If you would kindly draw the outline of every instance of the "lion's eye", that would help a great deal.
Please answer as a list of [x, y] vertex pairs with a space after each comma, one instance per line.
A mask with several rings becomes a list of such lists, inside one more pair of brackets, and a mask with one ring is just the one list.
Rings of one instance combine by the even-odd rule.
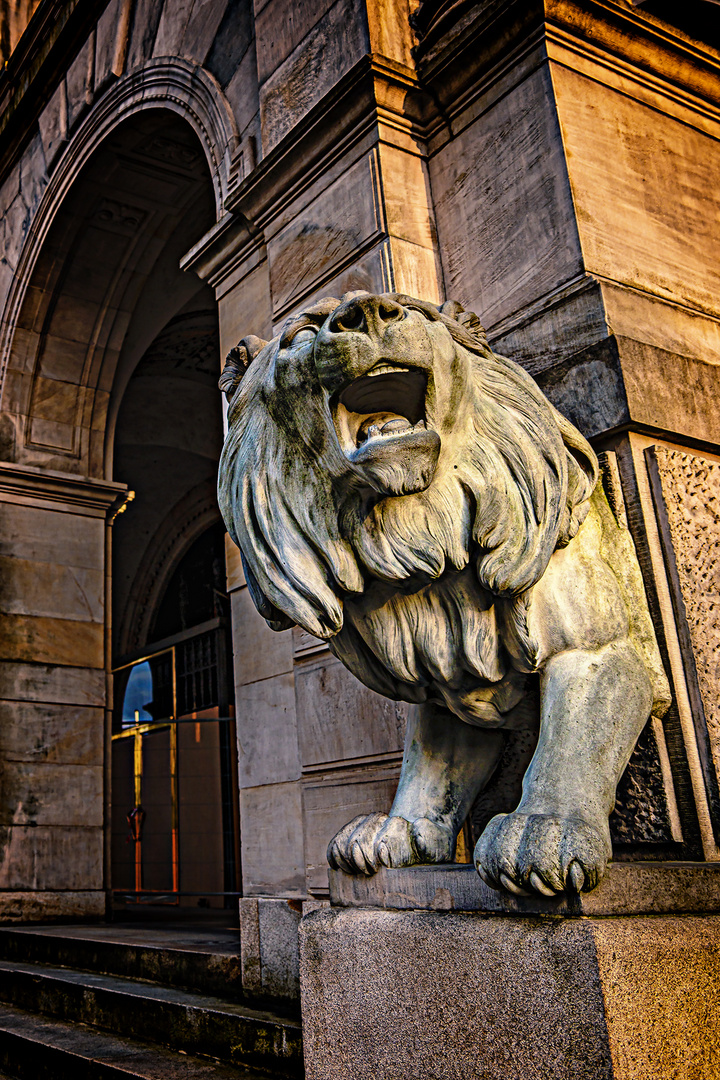
[[317, 335], [317, 327], [306, 325], [294, 331], [291, 331], [283, 336], [283, 340], [281, 343], [281, 347], [297, 346], [312, 343]]

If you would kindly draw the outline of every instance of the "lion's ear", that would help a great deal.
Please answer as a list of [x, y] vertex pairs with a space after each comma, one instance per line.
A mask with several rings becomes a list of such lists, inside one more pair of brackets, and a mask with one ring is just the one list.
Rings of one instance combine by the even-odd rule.
[[225, 395], [228, 401], [231, 400], [250, 364], [268, 342], [253, 335], [249, 335], [241, 340], [228, 354], [218, 384], [219, 388]]
[[477, 339], [482, 344], [487, 346], [486, 333], [480, 319], [475, 312], [465, 310], [461, 303], [455, 300], [449, 300], [442, 304], [439, 310], [442, 315], [459, 323], [470, 337]]

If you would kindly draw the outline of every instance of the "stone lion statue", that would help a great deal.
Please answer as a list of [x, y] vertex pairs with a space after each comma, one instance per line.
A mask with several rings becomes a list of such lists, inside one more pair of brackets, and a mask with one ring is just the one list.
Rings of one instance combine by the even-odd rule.
[[357, 817], [337, 833], [327, 851], [331, 867], [372, 875], [378, 868], [453, 861], [457, 836], [475, 799], [491, 778], [504, 751], [505, 730], [523, 723], [523, 700], [540, 681], [539, 737], [516, 811], [492, 818], [475, 847], [475, 866], [488, 885], [520, 894], [589, 890], [598, 883], [611, 852], [608, 818], [614, 804], [616, 787], [649, 714], [663, 715], [669, 698], [631, 537], [616, 521], [598, 477], [598, 460], [585, 438], [552, 406], [521, 366], [492, 352], [478, 319], [453, 301], [439, 306], [402, 295], [355, 293], [319, 301], [290, 319], [270, 343], [247, 337], [229, 356], [219, 383], [229, 399], [229, 429], [220, 464], [219, 499], [227, 528], [241, 551], [249, 590], [260, 613], [277, 631], [297, 624], [322, 639], [362, 682], [383, 695], [412, 703], [399, 786], [390, 812]]

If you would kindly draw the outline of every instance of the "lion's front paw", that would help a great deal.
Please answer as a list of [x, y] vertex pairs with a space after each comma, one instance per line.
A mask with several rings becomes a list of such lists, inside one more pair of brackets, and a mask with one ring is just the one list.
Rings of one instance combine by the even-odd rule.
[[455, 838], [451, 830], [422, 817], [410, 823], [404, 818], [375, 813], [356, 817], [337, 833], [328, 847], [327, 858], [331, 867], [350, 873], [373, 874], [380, 866], [399, 867], [425, 863], [451, 862], [454, 854]]
[[611, 850], [608, 835], [578, 816], [564, 818], [541, 814], [512, 813], [508, 815], [498, 815], [491, 820], [475, 847], [474, 858], [476, 869], [485, 882], [494, 889], [504, 888], [518, 896], [536, 892], [546, 896], [553, 896], [566, 890], [572, 892], [589, 891], [595, 887], [604, 873]]

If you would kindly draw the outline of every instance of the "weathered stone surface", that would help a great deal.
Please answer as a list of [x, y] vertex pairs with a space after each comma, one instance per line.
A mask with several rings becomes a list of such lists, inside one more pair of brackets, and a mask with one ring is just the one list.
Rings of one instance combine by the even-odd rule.
[[607, 338], [536, 374], [539, 386], [557, 408], [589, 438], [627, 422], [630, 416], [616, 339]]
[[102, 625], [75, 620], [19, 615], [0, 614], [0, 634], [4, 642], [4, 657], [9, 660], [54, 665], [65, 665], [83, 668], [102, 668], [104, 663], [104, 633]]
[[43, 507], [2, 501], [0, 505], [0, 555], [98, 572], [102, 569], [104, 554], [103, 520], [84, 519], [82, 528], [78, 528], [78, 518], [75, 514], [58, 513]]
[[588, 926], [578, 921], [527, 920], [425, 912], [343, 911], [337, 909], [310, 914], [301, 925], [301, 982], [307, 1080], [407, 1080], [409, 1061], [414, 1076], [431, 1076], [441, 1080], [502, 1076], [504, 1080], [607, 1080], [613, 1076], [593, 940]]
[[299, 998], [298, 930], [303, 906], [302, 901], [270, 898], [250, 899], [245, 897], [240, 899], [240, 931], [243, 990], [250, 994], [289, 999]]
[[30, 218], [35, 213], [47, 186], [49, 169], [45, 155], [41, 134], [38, 132], [29, 142], [20, 162], [20, 191], [28, 207]]
[[112, 0], [104, 10], [97, 23], [95, 49], [95, 62], [94, 85], [96, 91], [101, 91], [114, 76], [113, 69], [118, 41], [118, 35], [120, 28], [123, 0]]
[[0, 701], [0, 757], [15, 763], [47, 762], [80, 765], [100, 765], [102, 761], [104, 737], [103, 729], [104, 715], [102, 709], [68, 705], [35, 703], [27, 701]]
[[292, 636], [290, 630], [279, 633], [273, 632], [259, 615], [246, 588], [234, 590], [232, 601], [233, 634], [236, 653], [238, 660], [235, 667], [236, 686], [241, 687], [251, 683], [291, 672], [293, 667], [292, 650]]
[[128, 70], [132, 70], [152, 56], [155, 39], [163, 7], [163, 0], [136, 0], [135, 15], [132, 24], [127, 59]]
[[407, 715], [407, 706], [382, 697], [364, 686], [340, 664], [328, 658], [320, 665], [304, 665], [296, 670], [295, 677], [297, 708], [298, 737], [302, 762], [304, 767], [383, 754], [398, 754], [402, 751]]
[[93, 60], [94, 38], [90, 37], [85, 43], [68, 69], [66, 80], [68, 124], [68, 130], [71, 130], [90, 105], [94, 89], [94, 65]]
[[104, 917], [106, 904], [106, 895], [104, 890], [24, 891], [0, 892], [0, 922], [19, 922], [76, 919], [98, 919]]
[[671, 1077], [683, 1080], [714, 1076], [720, 1069], [720, 1049], [716, 1035], [720, 1025], [720, 999], [718, 973], [720, 969], [720, 918], [716, 917], [594, 920], [592, 925], [614, 1074], [618, 1080], [646, 1080], [650, 1077]]
[[79, 827], [14, 825], [0, 827], [0, 890], [30, 891], [99, 889], [103, 887], [103, 835], [101, 827]]
[[380, 766], [368, 763], [362, 770], [347, 769], [334, 771], [328, 770], [313, 776], [306, 776], [303, 785], [303, 817], [305, 840], [305, 871], [308, 890], [317, 895], [327, 895], [328, 879], [327, 846], [330, 840], [344, 823], [358, 815], [368, 814], [375, 810], [389, 810], [397, 785], [399, 762]]
[[92, 765], [79, 765], [62, 762], [20, 762], [5, 760], [0, 765], [0, 827], [17, 825], [74, 827], [85, 826], [103, 826], [103, 782], [102, 761]]
[[[244, 139], [245, 154], [241, 176], [243, 177], [251, 172], [257, 156], [257, 148], [259, 144], [259, 104], [257, 82], [257, 70], [254, 46], [248, 45], [247, 49], [234, 70], [225, 88], [225, 93], [235, 115], [241, 135]], [[252, 150], [247, 145], [248, 133], [252, 141]]]
[[594, 891], [569, 897], [516, 896], [489, 888], [473, 871], [472, 865], [420, 866], [395, 869], [383, 868], [370, 878], [331, 870], [329, 876], [331, 903], [341, 907], [368, 907], [401, 910], [477, 911], [496, 914], [583, 915], [595, 916], [618, 915], [720, 913], [720, 864], [660, 863], [611, 863], [606, 877]]
[[[656, 496], [661, 503], [657, 508], [665, 531], [666, 558], [670, 566], [671, 585], [679, 596], [677, 622], [690, 684], [704, 761], [711, 805], [717, 818], [720, 813], [718, 786], [720, 779], [720, 673], [717, 656], [717, 642], [720, 635], [720, 616], [717, 599], [720, 594], [720, 461], [658, 445], [646, 454], [657, 487]], [[715, 827], [720, 828], [720, 818]]]
[[584, 269], [561, 139], [552, 102], [552, 88], [548, 69], [539, 68], [501, 97], [498, 92], [506, 87], [496, 83], [485, 104], [491, 107], [429, 161], [447, 294], [473, 304], [488, 328], [493, 329], [497, 323], [573, 279]]
[[60, 667], [49, 664], [0, 661], [0, 699], [54, 703], [83, 706], [104, 706], [106, 694], [104, 670], [78, 667]]
[[68, 130], [68, 115], [66, 87], [63, 80], [55, 91], [39, 118], [39, 125], [45, 159], [50, 170], [53, 166], [58, 155], [63, 148], [67, 140]]
[[226, 6], [213, 0], [195, 0], [185, 28], [179, 54], [186, 58], [202, 64], [211, 48], [216, 37], [226, 10]]
[[[254, 787], [299, 779], [300, 773], [293, 675], [286, 673], [237, 687], [235, 703], [237, 721], [239, 782], [241, 787]], [[290, 631], [283, 632], [290, 638]]]
[[[712, 355], [703, 351], [699, 358], [685, 356], [679, 351], [673, 352], [624, 336], [617, 339], [623, 380], [627, 396], [629, 417], [636, 423], [656, 428], [667, 422], [670, 430], [694, 439], [702, 439], [715, 443], [720, 439], [720, 425], [713, 401], [718, 391], [720, 351], [720, 337], [718, 343], [717, 359], [713, 360]], [[656, 325], [664, 322], [656, 315], [652, 317]]]
[[103, 622], [104, 578], [100, 571], [77, 567], [64, 566], [53, 563], [0, 556], [0, 612], [9, 615], [28, 615], [96, 622]]
[[258, 56], [258, 77], [261, 84], [279, 67], [326, 14], [333, 4], [334, 0], [301, 0], [289, 7], [281, 0], [268, 0], [263, 4], [256, 5], [255, 28]]
[[[583, 73], [559, 65], [553, 67], [553, 78], [586, 269], [631, 287], [666, 297], [673, 297], [702, 311], [713, 310], [720, 286], [717, 266], [709, 267], [693, 238], [703, 233], [706, 223], [718, 214], [718, 191], [712, 179], [718, 167], [718, 143], [693, 123], [682, 123], [683, 117], [656, 111], [650, 102], [642, 103]], [[606, 164], [612, 157], [615, 166], [609, 171]], [[652, 185], [645, 182], [652, 169]]]
[[266, 155], [367, 51], [367, 38], [360, 0], [338, 0], [305, 38], [301, 47], [296, 48], [264, 83], [260, 92], [260, 103], [263, 151]]
[[259, 264], [237, 281], [228, 283], [218, 305], [220, 340], [220, 358], [223, 360], [240, 339], [249, 333], [262, 337], [268, 336], [272, 331], [272, 300], [269, 287], [269, 273], [267, 260], [263, 257]]
[[380, 237], [382, 224], [378, 216], [377, 162], [374, 155], [360, 160], [294, 218], [292, 222], [271, 239], [268, 245], [270, 280], [275, 318], [283, 316], [303, 298], [317, 289], [323, 280], [330, 278], [357, 250]]
[[[252, 59], [255, 70], [251, 96], [254, 103], [253, 111], [257, 110], [257, 68], [252, 45], [255, 34], [254, 17], [258, 15], [257, 6], [249, 2], [227, 4], [211, 50], [206, 58], [204, 66], [226, 90], [236, 72], [246, 59]], [[240, 114], [236, 113], [239, 129], [243, 131], [243, 125], [240, 121]]]
[[274, 896], [301, 897], [305, 895], [304, 844], [300, 783], [296, 782], [243, 789], [240, 794], [240, 805], [243, 834], [242, 862], [243, 880], [243, 894], [248, 897], [267, 895]]
[[407, 1080], [409, 1060], [415, 1075], [457, 1080], [461, 1077], [501, 1077], [506, 1080], [645, 1080], [649, 1077], [672, 1076], [682, 1080], [714, 1075], [720, 1065], [716, 1033], [720, 1019], [718, 917], [575, 919], [505, 917], [450, 913], [336, 910], [311, 913], [301, 923], [301, 978], [306, 1064], [308, 1080]]

